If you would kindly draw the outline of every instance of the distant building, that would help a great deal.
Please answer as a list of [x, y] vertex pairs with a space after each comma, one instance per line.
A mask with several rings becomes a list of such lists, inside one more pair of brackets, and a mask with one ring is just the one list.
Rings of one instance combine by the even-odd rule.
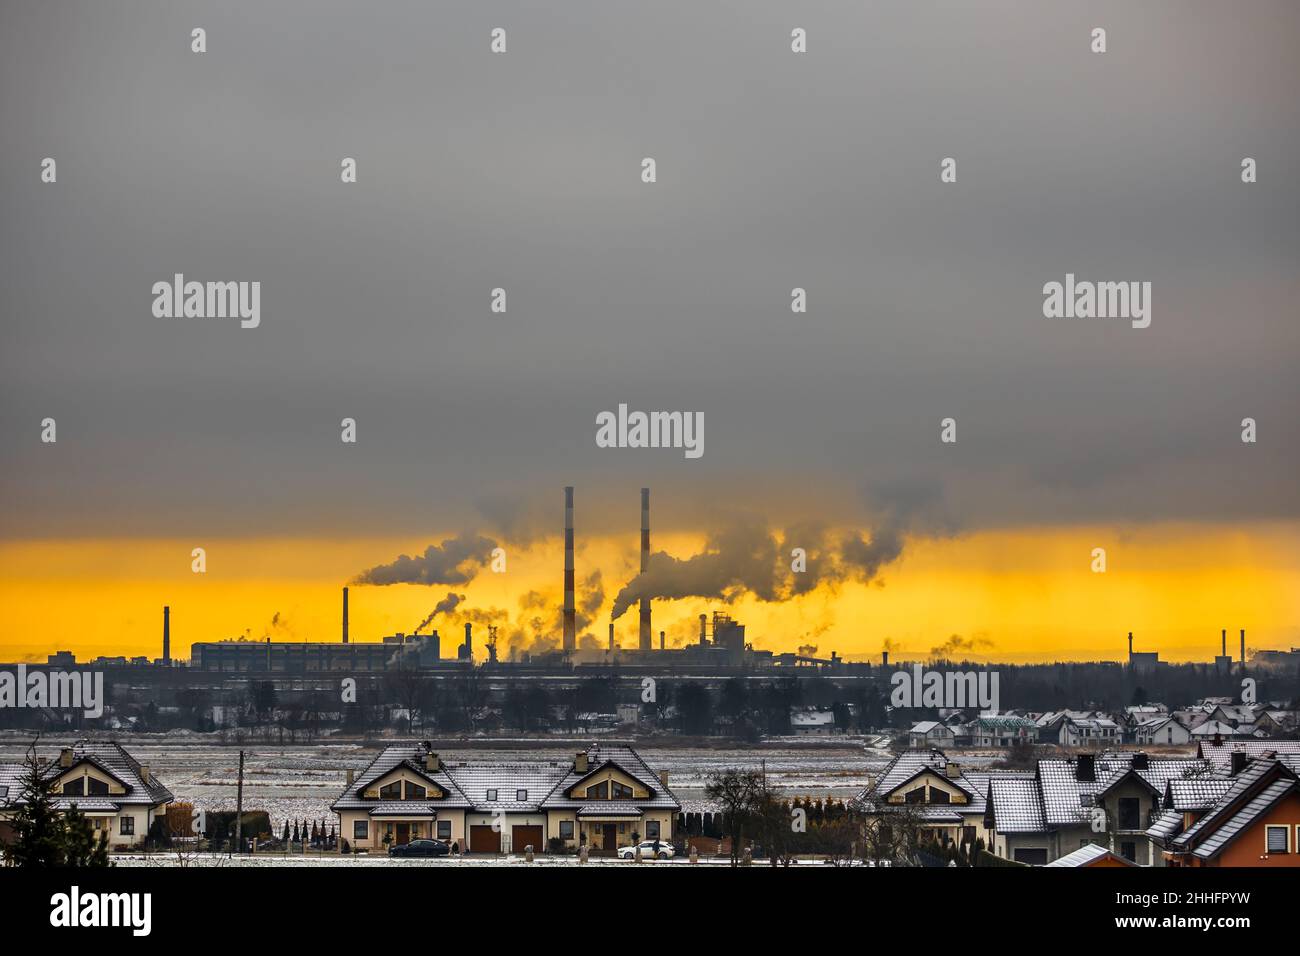
[[835, 732], [835, 720], [833, 710], [800, 709], [792, 712], [790, 718], [791, 733], [798, 736], [828, 736]]
[[1157, 745], [1184, 745], [1190, 742], [1192, 738], [1189, 730], [1175, 718], [1165, 715], [1165, 716], [1149, 719], [1138, 724], [1134, 732], [1135, 741], [1140, 745], [1146, 746]]
[[952, 729], [945, 724], [937, 721], [922, 721], [915, 724], [909, 732], [909, 747], [913, 749], [945, 748], [954, 744], [954, 735]]

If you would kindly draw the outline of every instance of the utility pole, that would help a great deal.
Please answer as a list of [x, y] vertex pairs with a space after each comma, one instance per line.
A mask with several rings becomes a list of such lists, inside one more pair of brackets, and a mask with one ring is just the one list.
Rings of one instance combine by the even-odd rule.
[[239, 762], [237, 792], [237, 806], [235, 836], [236, 852], [242, 853], [242, 799], [245, 752], [241, 750], [239, 754]]

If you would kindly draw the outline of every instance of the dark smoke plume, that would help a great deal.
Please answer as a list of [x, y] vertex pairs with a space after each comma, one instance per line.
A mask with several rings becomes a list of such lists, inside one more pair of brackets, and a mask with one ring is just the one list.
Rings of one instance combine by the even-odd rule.
[[376, 566], [361, 573], [352, 583], [362, 585], [420, 584], [429, 585], [447, 585], [466, 584], [472, 580], [497, 546], [494, 540], [481, 536], [464, 533], [453, 538], [446, 539], [439, 545], [429, 545], [423, 554], [415, 557], [403, 554], [389, 564]]
[[465, 600], [465, 595], [448, 592], [447, 597], [438, 603], [425, 619], [413, 630], [412, 635], [419, 635], [423, 629], [429, 625], [438, 614], [451, 614], [459, 604]]

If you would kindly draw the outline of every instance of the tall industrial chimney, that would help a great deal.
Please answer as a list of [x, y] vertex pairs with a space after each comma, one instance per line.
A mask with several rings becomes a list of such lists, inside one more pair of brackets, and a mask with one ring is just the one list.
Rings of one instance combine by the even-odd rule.
[[349, 614], [348, 609], [349, 589], [345, 586], [342, 590], [343, 607], [342, 626], [342, 644], [349, 644]]
[[665, 650], [665, 633], [662, 629], [659, 635], [660, 639], [659, 644], [659, 648], [661, 651]]
[[704, 612], [699, 615], [700, 628], [699, 631], [699, 645], [703, 648], [706, 644], [706, 636], [707, 616]]
[[464, 626], [465, 630], [465, 639], [463, 647], [464, 652], [463, 656], [465, 660], [473, 661], [472, 634], [472, 622], [466, 622]]
[[612, 652], [615, 646], [615, 626], [613, 621], [611, 620], [608, 627], [608, 650]]
[[[641, 488], [641, 516], [640, 571], [644, 574], [648, 569], [650, 550], [649, 525], [649, 488]], [[652, 651], [651, 610], [649, 597], [642, 597], [640, 601], [639, 618], [639, 646], [642, 651]]]
[[164, 606], [163, 623], [163, 644], [162, 657], [164, 664], [170, 664], [170, 639], [169, 616], [169, 606]]
[[1246, 661], [1246, 653], [1245, 630], [1241, 628], [1240, 633], [1240, 659], [1242, 667], [1244, 668]]
[[576, 622], [574, 578], [573, 486], [565, 486], [565, 553], [564, 576], [563, 637], [563, 649], [567, 654], [576, 650]]
[[1131, 660], [1133, 653], [1133, 635], [1131, 631], [1128, 634], [1128, 654], [1131, 662]]
[[1226, 656], [1226, 628], [1221, 630], [1221, 642], [1222, 640], [1221, 656]]

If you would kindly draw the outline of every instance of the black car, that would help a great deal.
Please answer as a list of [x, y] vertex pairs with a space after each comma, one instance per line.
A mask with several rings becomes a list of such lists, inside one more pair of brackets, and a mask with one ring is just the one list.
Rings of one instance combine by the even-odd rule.
[[405, 844], [394, 846], [389, 849], [389, 857], [438, 857], [450, 855], [450, 846], [443, 841], [427, 839], [416, 839]]

